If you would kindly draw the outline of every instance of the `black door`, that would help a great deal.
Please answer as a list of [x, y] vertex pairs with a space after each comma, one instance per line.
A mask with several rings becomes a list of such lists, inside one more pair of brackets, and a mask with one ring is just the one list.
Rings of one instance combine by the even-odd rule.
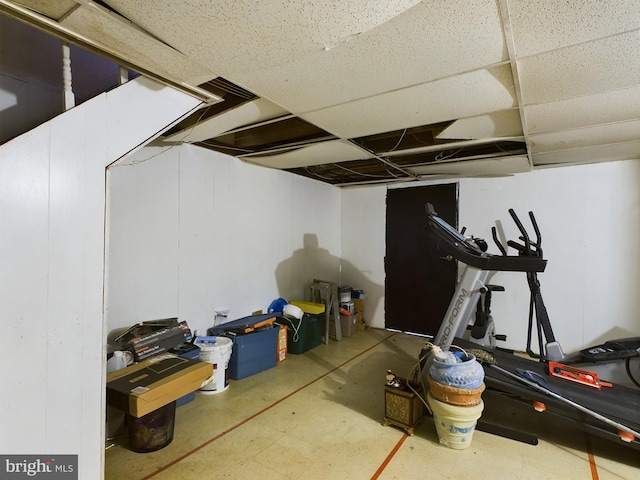
[[434, 241], [426, 235], [426, 202], [433, 204], [438, 215], [451, 225], [457, 228], [458, 220], [458, 184], [453, 184], [394, 189], [387, 191], [386, 229], [385, 284], [385, 328], [435, 336], [439, 328], [455, 289], [457, 272], [456, 261], [448, 261], [442, 258]]

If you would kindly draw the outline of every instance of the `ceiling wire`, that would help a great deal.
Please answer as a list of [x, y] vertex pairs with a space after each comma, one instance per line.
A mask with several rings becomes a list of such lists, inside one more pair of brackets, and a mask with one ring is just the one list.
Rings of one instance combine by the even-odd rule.
[[424, 145], [432, 146], [433, 145], [437, 144], [437, 138], [432, 137], [430, 137], [434, 139], [430, 141], [426, 141], [422, 139], [415, 133], [411, 133], [410, 135], [418, 142]]
[[202, 109], [203, 111], [200, 115], [197, 120], [194, 124], [187, 132], [178, 142], [170, 144], [165, 148], [154, 154], [142, 159], [134, 161], [130, 163], [126, 164], [117, 164], [113, 165], [114, 167], [125, 166], [130, 166], [140, 164], [159, 156], [181, 144], [182, 140], [187, 137], [200, 122], [203, 117], [208, 109], [208, 107]]
[[398, 141], [392, 149], [388, 151], [395, 151], [396, 149], [401, 143], [408, 129], [406, 128], [405, 128], [402, 133]]
[[181, 137], [178, 141], [181, 142], [191, 134], [195, 128], [197, 126], [200, 124], [204, 116], [208, 111], [210, 107], [211, 106], [206, 106], [208, 107], [201, 109], [203, 110], [191, 128], [189, 128], [185, 135]]
[[397, 179], [403, 178], [407, 178], [395, 174], [391, 171], [388, 169], [386, 169], [386, 170], [389, 175], [390, 176]]
[[[348, 168], [336, 163], [331, 164], [335, 167], [339, 168], [354, 174], [357, 175], [366, 177], [377, 178], [387, 178], [383, 175], [368, 174], [366, 173], [358, 172], [354, 170]], [[399, 178], [398, 177], [391, 174], [390, 175], [395, 178]]]
[[251, 154], [252, 153], [256, 153], [255, 150], [245, 149], [228, 145], [223, 145], [208, 143], [208, 140], [203, 140], [199, 142], [197, 142], [211, 147], [212, 147], [228, 149], [229, 150], [233, 150], [237, 152], [247, 153]]
[[465, 148], [460, 148], [457, 150], [452, 152], [448, 155], [444, 156], [442, 155], [447, 151], [442, 151], [437, 154], [434, 160], [435, 161], [439, 161], [448, 159], [456, 155], [461, 152]]
[[321, 178], [325, 180], [331, 181], [335, 180], [334, 178], [330, 177], [324, 176], [318, 173], [313, 171], [307, 166], [308, 167], [304, 167], [304, 170], [311, 175]]

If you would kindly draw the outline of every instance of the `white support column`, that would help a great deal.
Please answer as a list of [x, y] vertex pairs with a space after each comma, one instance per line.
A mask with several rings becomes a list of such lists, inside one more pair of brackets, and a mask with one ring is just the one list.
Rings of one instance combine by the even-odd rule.
[[119, 69], [119, 84], [122, 85], [128, 82], [129, 80], [129, 73], [127, 68], [120, 66]]
[[72, 86], [71, 60], [70, 57], [70, 49], [68, 43], [62, 43], [62, 53], [63, 67], [62, 71], [63, 75], [63, 93], [64, 107], [65, 111], [75, 107], [75, 97], [73, 93]]

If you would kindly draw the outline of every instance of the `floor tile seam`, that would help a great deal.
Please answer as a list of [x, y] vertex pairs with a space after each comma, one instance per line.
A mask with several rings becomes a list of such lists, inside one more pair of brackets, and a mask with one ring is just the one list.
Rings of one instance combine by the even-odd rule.
[[334, 367], [298, 388], [251, 415], [220, 433], [209, 439], [187, 452], [181, 455], [170, 462], [160, 467], [153, 472], [143, 477], [141, 480], [147, 480], [161, 473], [175, 465], [229, 433], [235, 430], [296, 394], [349, 363], [382, 344], [399, 332], [392, 332], [381, 340], [379, 340], [372, 345], [366, 348], [340, 364]]
[[585, 436], [586, 450], [590, 471], [592, 480], [598, 480], [599, 478], [595, 455], [594, 455], [590, 437], [588, 433], [585, 432]]
[[400, 449], [401, 447], [408, 437], [409, 436], [403, 433], [401, 437], [380, 465], [374, 474], [371, 478], [371, 480], [376, 480], [382, 473]]

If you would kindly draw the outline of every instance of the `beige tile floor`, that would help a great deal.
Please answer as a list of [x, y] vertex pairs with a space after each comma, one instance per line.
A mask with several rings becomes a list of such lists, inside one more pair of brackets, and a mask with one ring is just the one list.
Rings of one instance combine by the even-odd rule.
[[217, 395], [196, 394], [196, 400], [177, 408], [174, 441], [159, 451], [143, 454], [133, 453], [126, 448], [126, 438], [121, 438], [105, 451], [105, 478], [118, 480], [139, 479], [323, 479], [532, 479], [621, 479], [634, 480], [640, 478], [640, 452], [614, 442], [591, 436], [557, 422], [545, 422], [544, 416], [523, 405], [507, 404], [485, 392], [485, 417], [508, 418], [522, 424], [541, 437], [537, 446], [529, 445], [476, 430], [469, 449], [454, 450], [439, 444], [432, 417], [425, 416], [412, 437], [395, 426], [383, 426], [385, 373], [388, 368], [403, 377], [414, 367], [423, 338], [369, 328], [341, 341], [321, 345], [301, 355], [291, 355], [276, 367], [238, 381], [231, 380], [227, 390]]

